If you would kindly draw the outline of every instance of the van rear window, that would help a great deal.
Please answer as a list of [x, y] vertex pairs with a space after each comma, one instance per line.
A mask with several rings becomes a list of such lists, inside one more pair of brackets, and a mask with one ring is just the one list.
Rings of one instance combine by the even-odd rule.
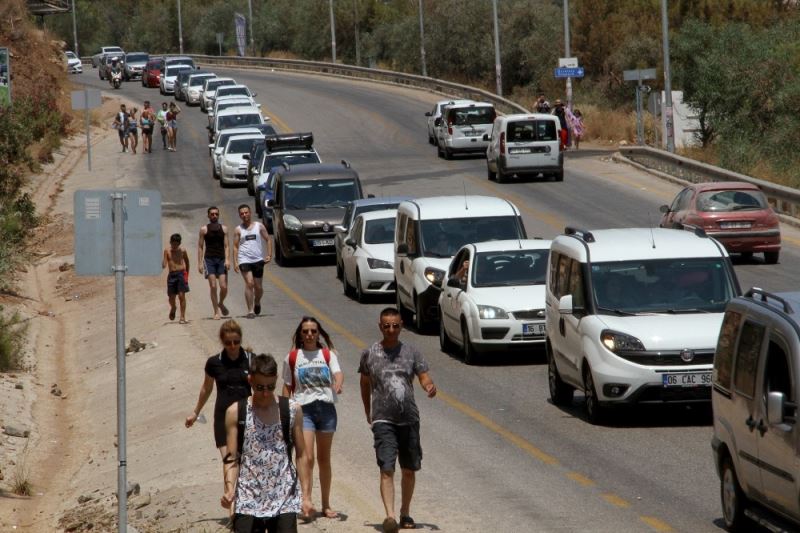
[[494, 107], [468, 107], [466, 108], [457, 108], [448, 110], [448, 122], [457, 126], [463, 125], [484, 124], [491, 124], [497, 116]]
[[555, 120], [522, 120], [520, 121], [510, 122], [507, 127], [507, 142], [513, 142], [540, 141], [554, 141], [558, 140]]

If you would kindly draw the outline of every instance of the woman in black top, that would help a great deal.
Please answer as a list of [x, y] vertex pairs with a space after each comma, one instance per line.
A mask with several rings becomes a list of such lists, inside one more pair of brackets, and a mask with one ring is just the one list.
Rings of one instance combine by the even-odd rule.
[[224, 349], [220, 353], [208, 357], [205, 366], [205, 377], [200, 389], [198, 400], [193, 413], [186, 418], [185, 423], [187, 429], [193, 425], [211, 394], [216, 382], [217, 392], [214, 410], [214, 435], [216, 445], [223, 460], [227, 454], [226, 441], [226, 434], [224, 425], [226, 409], [233, 403], [250, 395], [250, 387], [247, 379], [251, 354], [242, 348], [242, 329], [235, 320], [228, 320], [220, 326], [219, 337]]

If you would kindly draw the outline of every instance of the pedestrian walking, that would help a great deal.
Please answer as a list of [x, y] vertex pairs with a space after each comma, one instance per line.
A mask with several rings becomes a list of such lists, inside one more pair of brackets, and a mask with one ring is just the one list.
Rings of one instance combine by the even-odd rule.
[[[303, 411], [297, 401], [283, 397], [277, 398], [274, 391], [277, 385], [277, 363], [270, 354], [259, 354], [252, 357], [247, 380], [252, 392], [251, 398], [231, 404], [225, 414], [226, 445], [229, 453], [224, 462], [225, 488], [221, 501], [222, 506], [233, 510], [233, 530], [238, 533], [297, 533], [297, 513], [310, 517], [315, 513], [307, 492], [312, 483], [307, 464], [307, 454], [302, 431]], [[292, 460], [292, 448], [296, 451], [296, 467]]]
[[551, 107], [544, 94], [540, 94], [535, 104], [535, 109], [537, 113], [542, 113], [549, 114], [551, 111]]
[[[219, 330], [219, 337], [222, 347], [220, 352], [209, 357], [205, 363], [203, 380], [195, 408], [185, 420], [185, 425], [188, 429], [196, 423], [216, 384], [217, 392], [214, 406], [213, 423], [214, 442], [223, 460], [228, 453], [225, 425], [225, 412], [229, 406], [250, 395], [250, 387], [248, 377], [252, 353], [242, 347], [242, 331], [240, 326], [234, 319], [223, 322]], [[223, 479], [226, 470], [223, 465]]]
[[138, 141], [138, 121], [137, 116], [138, 112], [138, 108], [134, 107], [129, 113], [128, 123], [129, 125], [129, 147], [134, 155], [137, 153]]
[[186, 301], [185, 294], [189, 292], [188, 279], [189, 268], [190, 268], [188, 255], [186, 251], [181, 245], [181, 234], [175, 233], [170, 238], [169, 246], [164, 250], [162, 262], [162, 269], [168, 268], [167, 291], [170, 306], [169, 317], [171, 321], [175, 319], [176, 313], [176, 296], [180, 304], [180, 324], [186, 324]]
[[168, 110], [166, 114], [167, 136], [167, 150], [176, 151], [178, 126], [177, 117], [181, 110], [174, 102], [170, 102]]
[[565, 107], [560, 99], [556, 99], [554, 108], [552, 114], [558, 117], [560, 125], [560, 139], [561, 149], [564, 150], [568, 147], [570, 142], [569, 137], [569, 126], [567, 121]]
[[[338, 394], [342, 393], [343, 376], [332, 340], [315, 317], [303, 316], [292, 337], [292, 349], [286, 357], [283, 368], [283, 396], [292, 397], [302, 406], [303, 417], [302, 432], [308, 456], [309, 477], [313, 478], [315, 447], [318, 466], [322, 508], [322, 515], [327, 518], [338, 518], [338, 514], [330, 505], [330, 492], [332, 480], [331, 455], [333, 437], [337, 427], [337, 414], [335, 405]], [[310, 500], [312, 487], [310, 484], [304, 495]], [[325, 340], [324, 344], [320, 342], [320, 336]]]
[[229, 312], [224, 302], [227, 295], [228, 285], [227, 273], [230, 267], [229, 260], [230, 256], [227, 227], [219, 223], [220, 212], [218, 207], [212, 205], [207, 211], [209, 222], [200, 228], [197, 253], [198, 261], [198, 269], [200, 273], [204, 274], [209, 283], [210, 295], [215, 320], [220, 320], [220, 313], [227, 317]]
[[154, 111], [150, 105], [150, 101], [144, 101], [144, 106], [140, 118], [140, 123], [142, 134], [143, 153], [152, 153], [152, 137], [154, 125], [156, 120]]
[[578, 150], [580, 142], [585, 132], [585, 127], [582, 112], [576, 108], [573, 113], [567, 109], [568, 118], [570, 119], [573, 140], [575, 149]]
[[116, 129], [118, 132], [120, 144], [121, 144], [123, 153], [127, 151], [128, 147], [128, 138], [129, 130], [128, 115], [125, 104], [121, 104], [119, 109], [112, 124], [112, 128]]
[[[410, 506], [415, 484], [415, 472], [421, 469], [422, 451], [420, 443], [419, 412], [413, 396], [413, 379], [415, 374], [429, 398], [433, 398], [438, 390], [429, 375], [429, 367], [417, 348], [399, 340], [403, 323], [397, 309], [389, 306], [380, 313], [379, 326], [383, 339], [362, 352], [359, 366], [361, 395], [367, 420], [372, 429], [377, 461], [380, 471], [380, 491], [385, 509], [386, 517], [383, 522], [383, 531], [395, 533], [400, 529], [415, 529], [415, 523], [410, 514]], [[394, 489], [395, 465], [398, 458], [402, 473], [400, 517], [399, 524], [395, 514]]]
[[242, 204], [237, 208], [242, 223], [236, 227], [234, 235], [234, 271], [241, 272], [245, 285], [245, 299], [247, 307], [247, 318], [253, 318], [261, 313], [261, 301], [263, 294], [263, 274], [265, 264], [270, 262], [272, 257], [270, 237], [264, 225], [257, 221], [252, 221], [250, 207], [246, 204]]
[[167, 150], [168, 147], [167, 142], [167, 120], [168, 106], [167, 102], [162, 102], [161, 109], [157, 112], [156, 117], [158, 124], [159, 122], [161, 137], [162, 137], [163, 149]]

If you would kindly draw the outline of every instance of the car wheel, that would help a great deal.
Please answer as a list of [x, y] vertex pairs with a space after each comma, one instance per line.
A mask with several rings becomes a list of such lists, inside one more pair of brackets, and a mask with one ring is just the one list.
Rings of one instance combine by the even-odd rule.
[[602, 423], [605, 416], [605, 409], [599, 405], [599, 401], [593, 379], [591, 369], [587, 363], [584, 369], [583, 375], [584, 381], [585, 406], [589, 423], [596, 425]]
[[[408, 311], [402, 303], [399, 290], [396, 290], [396, 306], [401, 316], [401, 320], [406, 324], [410, 324], [412, 319], [411, 313]], [[395, 278], [395, 286], [398, 286], [397, 280]]]
[[462, 350], [464, 362], [469, 365], [476, 365], [479, 361], [479, 355], [475, 350], [470, 339], [468, 328], [466, 321], [462, 318], [461, 326], [463, 342], [463, 346]]
[[492, 181], [496, 180], [497, 177], [497, 173], [492, 171], [487, 164], [487, 174], [488, 180]]
[[276, 263], [280, 266], [287, 266], [287, 261], [283, 254], [281, 244], [278, 238], [274, 238], [274, 255]]
[[439, 330], [439, 336], [440, 348], [442, 352], [448, 354], [452, 351], [454, 346], [447, 333], [445, 329], [442, 315], [440, 313]]
[[430, 145], [434, 145], [436, 144], [434, 139], [435, 138], [429, 135], [428, 137], [428, 141]]
[[425, 332], [427, 326], [424, 320], [424, 315], [421, 309], [421, 304], [417, 295], [415, 293], [414, 298], [414, 325], [417, 333], [421, 333]]
[[343, 276], [343, 268], [341, 262], [341, 257], [339, 253], [337, 251], [336, 260], [336, 278], [340, 280]]
[[555, 173], [554, 174], [554, 178], [556, 182], [563, 182], [564, 174], [563, 169], [561, 169]]
[[444, 159], [447, 160], [452, 160], [453, 158], [453, 153], [449, 148], [445, 147], [444, 150]]
[[740, 254], [742, 259], [745, 260], [750, 261], [754, 255], [753, 252], [743, 252]]
[[773, 252], [764, 252], [764, 257], [766, 265], [767, 264], [777, 264], [779, 259], [779, 253], [780, 252], [777, 251]]
[[561, 406], [568, 405], [572, 402], [574, 390], [572, 387], [563, 382], [558, 372], [551, 349], [547, 347], [548, 375], [549, 390], [551, 399], [554, 405]]
[[255, 196], [255, 191], [253, 186], [252, 179], [248, 176], [247, 183], [247, 191], [250, 196]]
[[346, 275], [343, 271], [343, 274], [341, 278], [343, 287], [343, 293], [348, 297], [352, 296], [352, 289], [349, 284], [346, 277]]
[[261, 207], [261, 203], [260, 203], [258, 198], [256, 198], [254, 204], [254, 209], [256, 213], [259, 218], [263, 218], [263, 212]]
[[507, 176], [498, 166], [498, 169], [496, 175], [496, 179], [497, 183], [505, 183], [506, 181], [506, 176]]
[[213, 163], [212, 164], [212, 178], [216, 180], [219, 180], [220, 178], [219, 174], [217, 172], [215, 167]]
[[443, 156], [443, 154], [441, 146], [437, 142], [437, 157], [442, 158]]
[[267, 232], [270, 234], [274, 234], [273, 225], [273, 223], [271, 219], [268, 219], [266, 224]]
[[357, 301], [363, 303], [366, 299], [367, 295], [363, 291], [361, 280], [360, 273], [357, 269], [356, 274], [356, 297]]
[[721, 468], [720, 494], [723, 514], [723, 519], [726, 527], [729, 531], [736, 532], [748, 530], [748, 518], [743, 514], [747, 503], [747, 499], [740, 487], [731, 459], [726, 455], [722, 461]]

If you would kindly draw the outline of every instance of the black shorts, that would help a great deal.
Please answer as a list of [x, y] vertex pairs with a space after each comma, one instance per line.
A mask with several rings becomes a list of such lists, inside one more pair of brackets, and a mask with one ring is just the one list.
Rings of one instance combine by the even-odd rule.
[[168, 274], [167, 283], [167, 292], [169, 296], [189, 292], [188, 282], [186, 281], [186, 277], [185, 271], [172, 271]]
[[233, 520], [234, 528], [234, 533], [297, 533], [297, 513], [284, 513], [274, 517], [259, 518], [254, 516], [236, 513]]
[[374, 446], [376, 453], [377, 463], [381, 471], [385, 472], [394, 471], [396, 462], [399, 458], [400, 467], [407, 470], [417, 471], [421, 469], [422, 451], [420, 443], [420, 427], [418, 422], [411, 425], [402, 426], [383, 422], [373, 423], [372, 429], [374, 437]]
[[239, 267], [242, 272], [252, 272], [254, 278], [263, 278], [264, 267], [265, 263], [264, 261], [260, 261], [253, 263], [240, 263]]

